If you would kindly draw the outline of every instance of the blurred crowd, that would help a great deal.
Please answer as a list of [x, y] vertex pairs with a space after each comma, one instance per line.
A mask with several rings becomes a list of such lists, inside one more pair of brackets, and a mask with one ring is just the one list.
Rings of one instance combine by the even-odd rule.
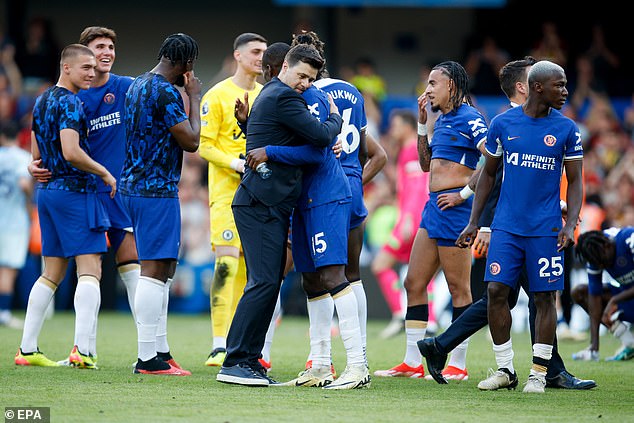
[[[541, 37], [525, 49], [525, 54], [559, 63], [567, 70], [569, 95], [564, 112], [576, 121], [581, 129], [584, 148], [585, 203], [582, 212], [581, 231], [612, 226], [634, 225], [634, 94], [622, 91], [618, 76], [622, 74], [620, 57], [613, 53], [600, 24], [588, 29], [590, 43], [582, 54], [569, 55], [568, 41], [561, 38], [554, 22], [544, 22]], [[61, 49], [47, 20], [38, 18], [30, 21], [23, 41], [15, 42], [0, 33], [0, 126], [11, 124], [19, 126], [18, 143], [24, 150], [30, 151], [31, 110], [37, 95], [56, 81], [59, 70], [58, 56]], [[380, 140], [388, 155], [388, 163], [380, 175], [366, 187], [366, 201], [370, 214], [367, 227], [367, 247], [363, 256], [367, 266], [372, 255], [386, 239], [396, 218], [395, 200], [396, 178], [395, 166], [400, 146], [385, 129], [389, 116], [383, 106], [390, 96], [390, 88], [381, 72], [379, 58], [362, 57], [336, 71], [331, 69], [333, 76], [350, 81], [364, 93], [370, 131]], [[183, 256], [188, 262], [198, 264], [213, 261], [209, 240], [209, 219], [206, 162], [196, 154], [186, 153], [180, 186], [183, 226]], [[463, 63], [471, 79], [471, 89], [476, 107], [480, 97], [495, 96], [504, 99], [496, 74], [506, 62], [516, 59], [498, 45], [494, 37], [486, 35], [461, 58], [452, 58]], [[424, 91], [428, 74], [435, 63], [416, 65], [419, 79], [412, 81], [412, 110], [416, 108], [414, 99]], [[232, 74], [228, 60], [218, 74], [206, 79], [219, 80], [223, 74]]]

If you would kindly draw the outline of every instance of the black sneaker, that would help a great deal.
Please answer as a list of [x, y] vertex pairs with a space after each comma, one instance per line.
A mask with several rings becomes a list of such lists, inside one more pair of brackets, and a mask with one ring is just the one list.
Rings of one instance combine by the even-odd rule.
[[419, 350], [426, 360], [427, 369], [429, 373], [438, 384], [448, 384], [446, 378], [442, 375], [442, 371], [445, 365], [447, 359], [447, 355], [440, 352], [437, 347], [435, 342], [435, 338], [427, 338], [418, 341], [417, 344]]
[[269, 386], [271, 386], [282, 385], [269, 376], [267, 370], [259, 363], [258, 363], [254, 365], [251, 365], [251, 368], [257, 373], [264, 378], [268, 380], [269, 384]]
[[269, 386], [269, 380], [258, 372], [257, 372], [247, 363], [239, 363], [239, 364], [229, 367], [222, 366], [216, 377], [217, 381], [225, 383], [242, 385], [247, 386]]
[[571, 374], [565, 370], [553, 378], [546, 378], [546, 388], [552, 388], [567, 389], [584, 390], [591, 389], [597, 386], [596, 382], [593, 380], [586, 380], [580, 379]]

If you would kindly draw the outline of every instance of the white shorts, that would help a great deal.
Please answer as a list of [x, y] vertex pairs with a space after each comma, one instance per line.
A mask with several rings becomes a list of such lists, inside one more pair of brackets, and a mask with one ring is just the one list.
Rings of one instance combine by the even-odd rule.
[[30, 231], [27, 230], [22, 233], [17, 233], [0, 231], [0, 267], [6, 267], [16, 269], [23, 269], [27, 255], [30, 236]]

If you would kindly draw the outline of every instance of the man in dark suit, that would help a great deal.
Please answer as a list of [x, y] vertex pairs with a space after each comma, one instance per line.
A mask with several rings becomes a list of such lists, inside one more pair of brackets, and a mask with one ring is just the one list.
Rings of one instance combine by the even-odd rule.
[[[266, 386], [277, 383], [269, 378], [258, 361], [265, 339], [266, 332], [274, 310], [283, 274], [286, 257], [286, 245], [291, 214], [301, 191], [302, 169], [298, 167], [275, 162], [269, 162], [270, 175], [265, 177], [255, 170], [247, 168], [232, 204], [235, 221], [242, 242], [247, 268], [248, 279], [243, 296], [238, 305], [227, 337], [227, 356], [216, 379], [221, 382], [252, 386]], [[330, 97], [330, 117], [322, 123], [311, 115], [301, 94], [311, 86], [324, 62], [314, 46], [298, 45], [288, 52], [279, 75], [266, 84], [253, 104], [247, 125], [247, 153], [253, 149], [270, 145], [294, 146], [309, 143], [319, 147], [327, 147], [341, 130], [342, 120], [334, 103]]]

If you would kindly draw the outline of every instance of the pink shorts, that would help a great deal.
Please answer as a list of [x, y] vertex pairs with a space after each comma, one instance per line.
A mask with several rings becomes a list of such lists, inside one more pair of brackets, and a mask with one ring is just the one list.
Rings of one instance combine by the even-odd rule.
[[[381, 249], [393, 256], [401, 263], [409, 263], [410, 256], [418, 226], [416, 223], [412, 224], [412, 222], [406, 222], [405, 220], [399, 219], [394, 227], [387, 243]], [[408, 239], [404, 239], [403, 232], [403, 226], [407, 225], [412, 227], [407, 229]]]

